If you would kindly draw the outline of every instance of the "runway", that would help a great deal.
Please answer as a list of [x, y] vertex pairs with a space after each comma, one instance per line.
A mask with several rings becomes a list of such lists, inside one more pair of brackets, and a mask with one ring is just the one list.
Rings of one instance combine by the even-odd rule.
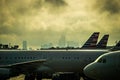
[[[24, 80], [25, 75], [24, 77], [24, 75], [22, 75], [8, 79], [9, 80]], [[52, 80], [50, 79], [41, 79], [44, 80]], [[79, 80], [84, 80], [82, 78]]]

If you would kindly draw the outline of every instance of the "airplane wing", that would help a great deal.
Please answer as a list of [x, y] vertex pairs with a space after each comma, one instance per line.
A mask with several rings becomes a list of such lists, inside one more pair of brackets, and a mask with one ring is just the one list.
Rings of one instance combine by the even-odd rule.
[[37, 68], [35, 67], [42, 65], [45, 61], [46, 63], [46, 59], [41, 59], [39, 60], [35, 60], [23, 62], [13, 64], [5, 65], [0, 65], [0, 68], [22, 68], [20, 67], [25, 68], [31, 68], [29, 67], [33, 68]]

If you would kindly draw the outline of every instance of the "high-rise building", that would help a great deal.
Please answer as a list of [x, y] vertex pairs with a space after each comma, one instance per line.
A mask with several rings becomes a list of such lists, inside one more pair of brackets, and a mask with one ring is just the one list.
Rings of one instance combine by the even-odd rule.
[[23, 41], [23, 50], [27, 50], [27, 41]]
[[46, 43], [41, 45], [41, 49], [48, 49], [53, 47], [53, 44], [51, 43]]
[[62, 35], [59, 40], [58, 46], [61, 48], [67, 47], [66, 46], [66, 40], [65, 35]]
[[71, 47], [75, 48], [79, 47], [79, 45], [77, 41], [67, 41], [67, 47]]

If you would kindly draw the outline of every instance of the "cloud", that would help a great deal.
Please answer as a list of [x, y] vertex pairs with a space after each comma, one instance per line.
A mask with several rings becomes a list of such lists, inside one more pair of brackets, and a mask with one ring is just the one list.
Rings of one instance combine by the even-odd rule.
[[120, 5], [119, 0], [102, 0], [100, 1], [96, 0], [95, 7], [96, 8], [97, 8], [102, 12], [106, 12], [106, 11], [110, 13], [111, 14], [119, 14], [120, 12]]
[[95, 31], [99, 31], [103, 34], [108, 33], [110, 33], [112, 37], [115, 37], [110, 40], [113, 41], [116, 39], [119, 39], [120, 36], [116, 34], [118, 34], [120, 30], [119, 25], [120, 25], [119, 20], [120, 22], [119, 9], [118, 11], [119, 5], [119, 3], [117, 3], [117, 0], [112, 0], [112, 1], [108, 3], [108, 0], [101, 0], [98, 4], [97, 0], [93, 0], [89, 2], [87, 0], [39, 0], [1, 0], [0, 5], [0, 41], [3, 42], [14, 42], [19, 43], [23, 41], [21, 40], [28, 40], [29, 44], [35, 46], [40, 46], [40, 44], [48, 42], [52, 42], [56, 45], [60, 37], [64, 32], [66, 35], [66, 40], [71, 41], [76, 41], [81, 43], [82, 44], [88, 38], [90, 34]]
[[92, 10], [95, 11], [95, 15], [96, 15], [98, 16], [96, 20], [98, 21], [93, 23], [92, 22], [93, 26], [98, 26], [99, 28], [97, 29], [101, 29], [100, 31], [106, 32], [110, 34], [109, 44], [112, 44], [113, 45], [115, 41], [120, 39], [120, 35], [119, 37], [120, 31], [119, 33], [120, 29], [120, 22], [119, 24], [120, 20], [120, 5], [119, 0], [105, 0], [97, 1], [99, 0], [94, 0], [92, 7]]
[[[114, 30], [119, 31], [120, 29], [119, 27], [120, 25], [119, 21], [120, 23], [120, 5], [119, 0], [102, 0], [98, 2], [98, 0], [94, 0], [92, 7], [92, 10], [97, 12], [94, 13], [98, 16], [96, 20], [98, 21], [94, 24], [101, 26], [100, 27], [100, 28], [106, 31], [107, 33], [107, 31], [114, 34]], [[98, 22], [100, 23], [97, 23]]]
[[[29, 40], [31, 44], [37, 45], [40, 46], [39, 42], [40, 43], [45, 43], [53, 33], [55, 34], [54, 37], [55, 37], [56, 34], [59, 34], [59, 32], [55, 32], [57, 31], [52, 28], [48, 28], [54, 26], [55, 26], [53, 20], [54, 20], [54, 16], [52, 16], [62, 12], [62, 8], [63, 10], [67, 5], [67, 3], [63, 0], [20, 0], [1, 0], [0, 5], [0, 42], [6, 43], [13, 42], [13, 43], [16, 42], [20, 43], [20, 41], [25, 40]], [[36, 39], [31, 39], [31, 37], [32, 36]], [[51, 20], [53, 22], [50, 22], [47, 20]], [[51, 17], [49, 19], [49, 15], [53, 17]], [[57, 12], [58, 13], [53, 13], [53, 12]], [[49, 41], [53, 41], [53, 42], [55, 41], [51, 40]], [[56, 38], [52, 38], [55, 39], [57, 39]], [[46, 23], [50, 23], [48, 24], [47, 24]], [[43, 37], [44, 35], [44, 39]]]
[[45, 0], [45, 2], [46, 2], [53, 5], [54, 7], [57, 6], [58, 7], [67, 5], [67, 3], [63, 0]]
[[[50, 9], [49, 8], [50, 6], [53, 10], [55, 6], [55, 9], [59, 10], [59, 8], [57, 7], [64, 6], [67, 4], [64, 0], [21, 0], [23, 1], [17, 0], [1, 0], [0, 7], [0, 33], [3, 34], [22, 34], [23, 30], [25, 33], [27, 31], [26, 26], [26, 25], [30, 24], [28, 23], [32, 21], [28, 20], [30, 17], [30, 19], [39, 14], [40, 12], [41, 14], [43, 9], [44, 11]], [[47, 9], [46, 8], [46, 6], [45, 8], [46, 4], [50, 3], [49, 4], [51, 5], [47, 5]], [[52, 12], [51, 10], [48, 11]], [[40, 16], [41, 15], [37, 16], [40, 17]], [[23, 29], [24, 27], [24, 30]]]

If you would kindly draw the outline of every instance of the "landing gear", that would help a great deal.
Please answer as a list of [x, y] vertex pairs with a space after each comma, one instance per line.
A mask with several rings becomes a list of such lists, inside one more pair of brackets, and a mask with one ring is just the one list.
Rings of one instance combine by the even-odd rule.
[[7, 80], [9, 78], [1, 78], [0, 76], [0, 80]]
[[24, 80], [35, 80], [35, 74], [28, 74], [26, 75]]
[[93, 80], [95, 79], [86, 78], [82, 78], [85, 80]]
[[86, 80], [95, 80], [93, 79], [89, 78], [85, 76], [83, 76], [83, 79]]
[[80, 80], [80, 78], [79, 74], [71, 73], [67, 73], [69, 74], [61, 74], [53, 76], [52, 80]]
[[60, 77], [60, 75], [58, 74], [53, 74], [52, 79], [53, 80], [61, 80]]
[[36, 80], [42, 80], [42, 73], [40, 73], [36, 75]]
[[[66, 73], [68, 74], [64, 73], [62, 74], [57, 74], [53, 75], [52, 80], [80, 80], [80, 75], [77, 73]], [[26, 75], [24, 80], [42, 80], [43, 76], [42, 77], [42, 73], [36, 73], [38, 74], [30, 73], [32, 74], [28, 74]]]
[[42, 74], [37, 74], [32, 73], [25, 75], [25, 76], [24, 80], [42, 80]]

